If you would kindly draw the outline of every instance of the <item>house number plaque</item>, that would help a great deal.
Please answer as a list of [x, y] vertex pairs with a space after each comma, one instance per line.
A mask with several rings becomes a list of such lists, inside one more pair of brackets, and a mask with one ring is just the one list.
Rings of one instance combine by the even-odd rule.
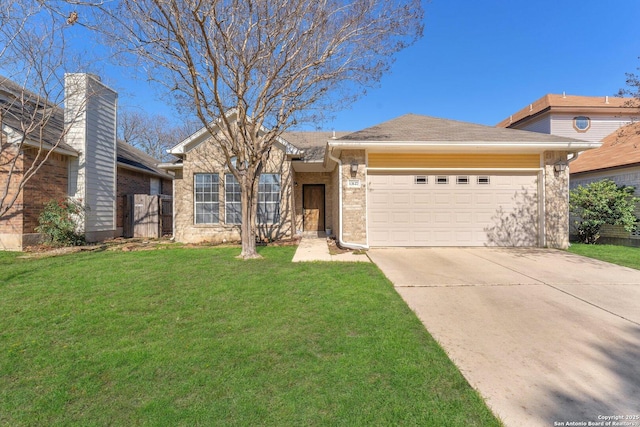
[[358, 179], [349, 179], [347, 183], [347, 188], [360, 188], [361, 186], [361, 181]]

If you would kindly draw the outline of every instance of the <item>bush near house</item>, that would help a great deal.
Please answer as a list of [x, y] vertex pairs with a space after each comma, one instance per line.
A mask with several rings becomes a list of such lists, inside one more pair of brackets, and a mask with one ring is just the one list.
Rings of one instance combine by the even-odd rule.
[[86, 210], [82, 204], [69, 198], [59, 200], [52, 200], [47, 203], [43, 211], [38, 218], [39, 225], [36, 229], [36, 231], [45, 235], [47, 239], [47, 242], [55, 246], [76, 246], [85, 244], [85, 236], [77, 231], [77, 220], [83, 216]]
[[570, 214], [578, 218], [573, 223], [575, 231], [581, 242], [594, 245], [600, 237], [600, 231], [603, 225], [622, 225], [625, 230], [630, 232], [634, 230], [638, 221], [634, 213], [636, 206], [640, 199], [633, 196], [635, 188], [631, 186], [619, 186], [609, 179], [593, 182], [585, 186], [580, 186], [570, 191]]

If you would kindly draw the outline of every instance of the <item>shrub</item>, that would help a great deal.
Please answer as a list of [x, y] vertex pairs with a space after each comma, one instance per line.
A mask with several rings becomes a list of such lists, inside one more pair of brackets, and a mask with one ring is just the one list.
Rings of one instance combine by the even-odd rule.
[[85, 244], [85, 236], [77, 232], [77, 220], [83, 218], [86, 209], [82, 204], [71, 199], [50, 200], [45, 206], [43, 211], [38, 218], [39, 225], [35, 230], [47, 236], [48, 242], [56, 246], [75, 246]]
[[630, 232], [634, 230], [638, 220], [634, 214], [635, 208], [640, 199], [633, 196], [635, 188], [631, 186], [618, 186], [610, 179], [600, 180], [584, 186], [580, 186], [570, 191], [570, 213], [577, 217], [573, 224], [581, 243], [595, 244], [600, 236], [600, 231], [603, 225], [622, 225], [626, 231]]

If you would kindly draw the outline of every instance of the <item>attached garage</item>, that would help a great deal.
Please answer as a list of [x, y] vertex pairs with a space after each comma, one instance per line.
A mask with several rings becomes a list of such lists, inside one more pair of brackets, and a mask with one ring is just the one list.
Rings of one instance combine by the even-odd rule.
[[363, 130], [328, 140], [325, 161], [337, 164], [334, 176], [338, 191], [335, 197], [336, 238], [342, 246], [355, 249], [385, 246], [504, 246], [567, 248], [568, 244], [568, 161], [575, 153], [600, 146], [596, 143], [532, 132], [499, 128], [412, 114], [408, 114]]
[[421, 173], [369, 173], [368, 178], [368, 196], [367, 209], [369, 242], [370, 246], [482, 246], [486, 245], [539, 246], [539, 225], [538, 173], [505, 173], [479, 174], [475, 172], [458, 171], [454, 174], [448, 173], [425, 174]]

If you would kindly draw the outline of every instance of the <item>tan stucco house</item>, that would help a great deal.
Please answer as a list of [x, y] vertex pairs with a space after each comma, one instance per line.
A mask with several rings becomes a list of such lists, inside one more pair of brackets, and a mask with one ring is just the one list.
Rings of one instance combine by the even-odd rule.
[[[568, 171], [566, 164], [568, 154], [598, 147], [600, 143], [518, 130], [497, 128], [412, 114], [408, 114], [357, 132], [287, 132], [282, 135], [264, 168], [260, 183], [259, 222], [260, 238], [274, 239], [291, 237], [299, 233], [329, 230], [343, 246], [354, 248], [385, 246], [524, 246], [566, 248], [568, 244]], [[174, 231], [176, 240], [184, 242], [221, 242], [239, 239], [239, 193], [234, 179], [225, 168], [225, 160], [204, 128], [169, 151], [180, 159], [166, 167], [175, 171], [174, 190]]]

